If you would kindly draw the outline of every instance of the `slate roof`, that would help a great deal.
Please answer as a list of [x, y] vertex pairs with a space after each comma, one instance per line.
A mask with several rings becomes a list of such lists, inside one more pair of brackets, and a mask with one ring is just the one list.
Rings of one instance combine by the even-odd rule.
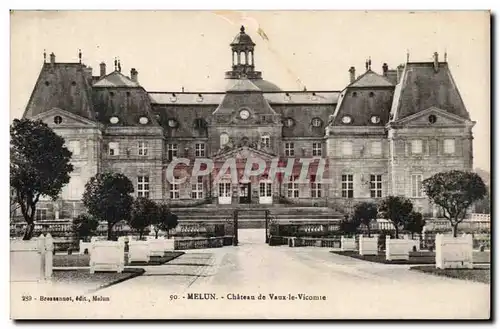
[[144, 126], [146, 125], [140, 123], [139, 119], [144, 116], [148, 118], [148, 122], [146, 126], [151, 125], [158, 125], [155, 117], [152, 111], [150, 99], [146, 91], [142, 88], [125, 88], [121, 87], [93, 88], [93, 98], [94, 108], [97, 114], [98, 120], [107, 125], [111, 125], [110, 118], [114, 116], [118, 117], [119, 122], [112, 125], [123, 126]]
[[93, 109], [90, 84], [84, 73], [84, 65], [77, 63], [44, 63], [24, 113], [22, 117], [32, 117], [56, 107], [91, 120], [95, 120], [95, 115]]
[[[384, 126], [389, 120], [394, 90], [394, 85], [384, 77], [370, 70], [368, 70], [349, 85], [340, 94], [331, 125], [356, 126]], [[348, 124], [342, 123], [344, 116], [349, 116], [352, 121]], [[379, 122], [373, 123], [371, 119], [374, 115], [379, 118]]]
[[[278, 113], [282, 115], [282, 119], [293, 118], [293, 125], [289, 127], [283, 125], [282, 132], [282, 137], [313, 137], [322, 138], [325, 134], [325, 128], [328, 124], [329, 116], [333, 114], [335, 109], [335, 104], [320, 104], [309, 107], [307, 105], [299, 104], [277, 104], [273, 105], [273, 109]], [[314, 127], [311, 121], [315, 118], [319, 118], [322, 123], [320, 127]]]
[[436, 73], [433, 62], [413, 63], [406, 63], [400, 82], [396, 89], [391, 111], [394, 120], [398, 120], [427, 109], [433, 106], [466, 119], [470, 120], [470, 116], [465, 106], [446, 62], [440, 62]]
[[128, 77], [117, 71], [114, 71], [101, 78], [100, 80], [93, 84], [93, 87], [141, 87], [138, 83], [133, 81]]
[[[217, 107], [217, 105], [210, 104], [190, 105], [168, 104], [153, 104], [153, 111], [157, 120], [164, 129], [164, 135], [168, 137], [179, 137], [183, 138], [200, 137], [207, 137], [207, 130], [196, 126], [195, 119], [201, 119], [206, 123], [211, 117], [213, 112]], [[177, 126], [173, 128], [168, 126], [168, 121], [171, 119], [175, 120]]]
[[367, 70], [364, 74], [360, 75], [357, 79], [348, 85], [348, 87], [371, 87], [390, 86], [394, 86], [394, 84], [387, 79], [387, 78], [383, 76], [378, 74], [371, 70]]
[[241, 78], [243, 79], [232, 79], [229, 86], [226, 91], [229, 93], [234, 92], [262, 92], [253, 82], [246, 78]]
[[[264, 92], [263, 94], [265, 99], [271, 104], [335, 104], [338, 102], [340, 91], [282, 91], [278, 92]], [[148, 92], [149, 96], [153, 104], [166, 104], [191, 105], [195, 106], [200, 105], [219, 105], [221, 102], [225, 94], [224, 92], [180, 92]]]

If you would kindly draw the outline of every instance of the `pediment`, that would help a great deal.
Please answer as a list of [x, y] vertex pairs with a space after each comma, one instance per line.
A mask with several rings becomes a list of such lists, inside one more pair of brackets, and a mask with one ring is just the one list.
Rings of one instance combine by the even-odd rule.
[[262, 150], [257, 149], [246, 146], [238, 147], [231, 149], [222, 149], [220, 153], [216, 154], [213, 159], [216, 161], [224, 161], [228, 159], [233, 158], [237, 160], [243, 159], [254, 158], [260, 158], [266, 161], [272, 160], [276, 157], [274, 154], [268, 153]]
[[[436, 107], [431, 107], [427, 109], [417, 113], [394, 122], [396, 124], [402, 125], [421, 126], [439, 126], [460, 125], [464, 125], [472, 123], [471, 121]], [[435, 122], [431, 122], [431, 116], [435, 116]]]
[[[54, 108], [31, 118], [33, 120], [41, 120], [45, 123], [52, 128], [62, 128], [67, 127], [71, 128], [88, 127], [97, 126], [97, 123], [88, 119], [75, 114], [64, 110], [59, 108]], [[63, 120], [58, 124], [56, 124], [55, 119], [58, 115]]]

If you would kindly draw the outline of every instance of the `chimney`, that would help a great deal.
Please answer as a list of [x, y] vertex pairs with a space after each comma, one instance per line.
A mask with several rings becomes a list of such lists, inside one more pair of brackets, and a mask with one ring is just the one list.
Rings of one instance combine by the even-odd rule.
[[83, 71], [86, 79], [90, 82], [92, 79], [92, 74], [93, 70], [91, 66], [87, 67], [84, 66]]
[[350, 74], [350, 83], [354, 82], [356, 78], [355, 77], [355, 67], [353, 66], [351, 66], [348, 71]]
[[106, 64], [105, 62], [101, 62], [100, 65], [100, 78], [104, 77], [106, 74]]
[[55, 64], [55, 54], [52, 52], [50, 55], [50, 60], [51, 64]]
[[400, 64], [399, 66], [398, 64], [397, 71], [397, 83], [399, 84], [400, 81], [402, 77], [403, 73], [405, 67], [404, 64]]
[[131, 80], [137, 83], [138, 83], [138, 71], [134, 68], [132, 68], [130, 72]]
[[388, 69], [388, 65], [387, 63], [383, 63], [382, 69], [384, 77], [385, 76], [387, 76]]
[[434, 71], [437, 72], [438, 72], [439, 68], [439, 64], [438, 53], [436, 52], [434, 52]]

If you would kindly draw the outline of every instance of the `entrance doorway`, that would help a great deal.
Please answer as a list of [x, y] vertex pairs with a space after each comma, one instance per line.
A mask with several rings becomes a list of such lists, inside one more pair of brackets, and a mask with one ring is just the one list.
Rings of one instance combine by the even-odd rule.
[[242, 204], [247, 204], [251, 203], [251, 183], [249, 182], [239, 183], [239, 203]]
[[219, 185], [219, 193], [218, 200], [219, 204], [231, 204], [231, 183], [229, 182], [221, 182], [217, 185]]
[[272, 204], [272, 184], [270, 180], [264, 180], [259, 182], [259, 203], [262, 204]]

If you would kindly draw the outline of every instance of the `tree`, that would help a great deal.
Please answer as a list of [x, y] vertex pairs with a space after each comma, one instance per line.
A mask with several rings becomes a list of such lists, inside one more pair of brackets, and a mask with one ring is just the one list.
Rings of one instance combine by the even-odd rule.
[[368, 232], [368, 237], [371, 237], [370, 230], [370, 225], [372, 221], [377, 218], [378, 211], [377, 207], [374, 203], [368, 202], [361, 202], [356, 205], [354, 209], [353, 218], [356, 221], [367, 226]]
[[[167, 238], [170, 238], [170, 230], [175, 228], [178, 224], [178, 216], [170, 211], [170, 208], [165, 204], [161, 204], [159, 207], [159, 214], [158, 221], [155, 226], [155, 233], [161, 229], [167, 232]], [[157, 237], [157, 233], [156, 233], [156, 239]], [[158, 228], [157, 230], [156, 228], [157, 226]]]
[[451, 223], [454, 237], [457, 237], [457, 232], [458, 224], [464, 220], [467, 210], [472, 204], [481, 199], [486, 195], [486, 186], [483, 180], [477, 173], [463, 171], [453, 170], [450, 171], [438, 173], [427, 179], [422, 182], [424, 191], [432, 202], [442, 208], [444, 217], [448, 219]]
[[99, 225], [99, 221], [92, 217], [86, 214], [81, 214], [73, 219], [72, 227], [75, 234], [78, 240], [87, 240], [87, 238], [94, 235]]
[[58, 135], [47, 125], [40, 120], [34, 121], [27, 119], [15, 119], [10, 127], [10, 183], [16, 203], [20, 206], [21, 212], [27, 224], [22, 240], [28, 240], [32, 238], [37, 204], [41, 196], [46, 196], [56, 200], [64, 185], [70, 181], [70, 173], [74, 170], [70, 162], [72, 153], [64, 145], [64, 138]]
[[408, 219], [407, 223], [406, 221], [405, 229], [412, 233], [412, 238], [415, 233], [419, 235], [421, 238], [421, 234], [424, 227], [426, 223], [425, 220], [420, 212], [413, 211], [409, 214]]
[[491, 193], [488, 187], [487, 191], [484, 197], [475, 202], [475, 212], [480, 213], [486, 214], [490, 214], [491, 212]]
[[139, 237], [141, 240], [146, 228], [156, 222], [159, 216], [157, 204], [151, 199], [142, 197], [138, 197], [134, 202], [132, 207], [132, 211], [129, 224], [132, 228], [139, 232]]
[[359, 220], [349, 216], [350, 215], [345, 215], [341, 222], [340, 223], [339, 227], [339, 231], [348, 235], [351, 235], [356, 234], [357, 230], [361, 223]]
[[112, 240], [112, 230], [114, 225], [121, 220], [129, 221], [133, 199], [131, 195], [134, 191], [131, 181], [124, 175], [120, 173], [111, 173], [107, 172], [97, 174], [90, 179], [85, 186], [85, 190], [83, 194], [83, 202], [90, 215], [99, 220], [106, 221], [108, 226], [107, 235], [108, 240]]
[[384, 218], [391, 221], [394, 226], [395, 230], [395, 238], [398, 239], [399, 237], [399, 230], [404, 227], [405, 227], [405, 223], [409, 221], [409, 216], [413, 209], [413, 205], [410, 199], [401, 196], [389, 196], [383, 199], [379, 207], [380, 212]]

